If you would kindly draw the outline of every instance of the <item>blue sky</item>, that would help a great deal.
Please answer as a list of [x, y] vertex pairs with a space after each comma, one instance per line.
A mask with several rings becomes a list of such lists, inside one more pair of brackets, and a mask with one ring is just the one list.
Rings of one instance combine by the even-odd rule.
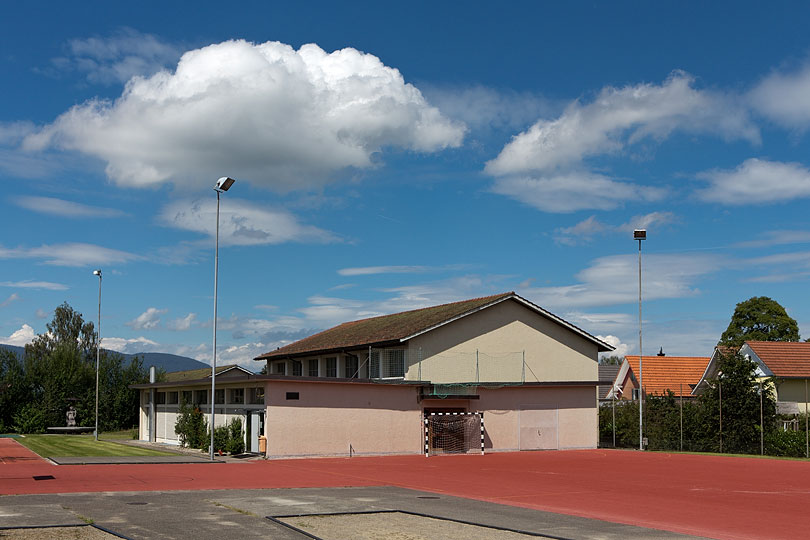
[[264, 2], [177, 4], [146, 2], [130, 5], [92, 2], [29, 4], [8, 6], [0, 23], [0, 179], [3, 183], [0, 252], [0, 342], [22, 345], [44, 329], [55, 307], [65, 301], [95, 321], [98, 285], [93, 269], [103, 269], [102, 336], [106, 347], [125, 352], [168, 351], [211, 361], [215, 183], [221, 175], [238, 179], [221, 200], [218, 360], [256, 367], [252, 357], [340, 322], [512, 290], [615, 345], [619, 353], [637, 354], [637, 248], [631, 230], [648, 228], [644, 251], [644, 354], [709, 355], [738, 303], [753, 296], [772, 296], [799, 322], [803, 337], [810, 337], [810, 216], [810, 40], [807, 3], [530, 3], [488, 3], [312, 3], [293, 6]]

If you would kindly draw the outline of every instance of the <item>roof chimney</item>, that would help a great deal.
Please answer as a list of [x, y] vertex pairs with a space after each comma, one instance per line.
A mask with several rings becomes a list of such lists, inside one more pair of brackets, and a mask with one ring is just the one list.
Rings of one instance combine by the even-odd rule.
[[665, 356], [665, 353], [663, 352], [663, 348], [661, 347], [657, 355], [657, 356], [661, 357]]

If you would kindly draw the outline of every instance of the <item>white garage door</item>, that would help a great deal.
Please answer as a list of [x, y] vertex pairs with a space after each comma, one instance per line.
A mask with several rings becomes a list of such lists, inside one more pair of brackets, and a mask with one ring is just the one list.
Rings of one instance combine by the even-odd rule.
[[522, 405], [519, 415], [519, 450], [558, 449], [558, 411], [556, 405]]

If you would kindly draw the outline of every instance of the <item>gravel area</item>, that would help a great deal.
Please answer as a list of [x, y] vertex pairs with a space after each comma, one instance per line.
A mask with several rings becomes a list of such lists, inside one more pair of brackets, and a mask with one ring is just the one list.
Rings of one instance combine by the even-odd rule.
[[119, 538], [117, 536], [109, 534], [99, 529], [89, 526], [67, 527], [52, 527], [0, 530], [0, 538], [11, 540], [107, 540]]
[[415, 515], [400, 512], [330, 515], [314, 515], [277, 519], [325, 540], [344, 540], [348, 538], [355, 540], [457, 540], [461, 538], [468, 540], [525, 540], [536, 536], [498, 529]]

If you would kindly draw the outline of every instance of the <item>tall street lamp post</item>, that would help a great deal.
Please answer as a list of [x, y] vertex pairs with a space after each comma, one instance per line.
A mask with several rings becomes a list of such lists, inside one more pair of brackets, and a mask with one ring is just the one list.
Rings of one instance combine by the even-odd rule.
[[638, 282], [639, 304], [638, 314], [639, 336], [639, 449], [644, 450], [643, 439], [643, 361], [642, 338], [642, 278], [641, 249], [642, 241], [646, 239], [646, 229], [636, 229], [634, 232], [634, 239], [638, 241]]
[[100, 334], [101, 324], [101, 296], [102, 274], [101, 269], [98, 269], [93, 272], [94, 275], [98, 276], [99, 280], [98, 307], [97, 341], [96, 376], [95, 401], [95, 426], [94, 435], [95, 441], [98, 441], [98, 416], [99, 394], [99, 372], [100, 360], [101, 338]]
[[217, 195], [216, 226], [215, 257], [214, 288], [213, 341], [212, 364], [212, 373], [210, 423], [210, 461], [214, 460], [215, 403], [216, 399], [216, 383], [217, 323], [218, 268], [218, 251], [219, 229], [220, 199], [220, 194], [228, 190], [233, 184], [235, 180], [229, 177], [220, 177], [216, 183], [214, 189]]

